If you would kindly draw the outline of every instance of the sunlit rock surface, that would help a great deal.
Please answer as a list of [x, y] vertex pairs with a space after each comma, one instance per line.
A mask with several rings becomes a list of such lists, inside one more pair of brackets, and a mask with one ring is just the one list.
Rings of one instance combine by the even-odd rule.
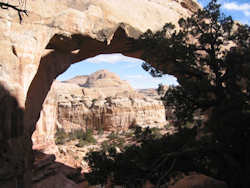
[[[54, 113], [52, 108], [45, 110], [46, 106], [53, 106], [53, 101], [47, 101], [44, 105], [44, 109], [40, 115], [44, 101], [48, 93], [55, 78], [64, 71], [72, 64], [93, 56], [103, 53], [115, 53], [119, 52], [134, 57], [140, 57], [141, 51], [128, 51], [129, 47], [129, 39], [137, 37], [148, 29], [155, 31], [160, 28], [167, 22], [171, 22], [175, 24], [180, 17], [186, 17], [199, 7], [196, 0], [125, 0], [82, 0], [37, 0], [33, 1], [27, 1], [26, 7], [23, 3], [19, 8], [24, 8], [28, 10], [28, 16], [24, 15], [21, 25], [19, 16], [15, 10], [10, 9], [1, 9], [0, 14], [0, 85], [4, 87], [0, 91], [1, 108], [4, 113], [1, 114], [1, 135], [4, 135], [4, 139], [1, 139], [1, 145], [5, 146], [5, 158], [1, 157], [1, 161], [5, 161], [2, 165], [1, 177], [9, 177], [1, 182], [11, 188], [17, 186], [31, 188], [32, 164], [33, 158], [31, 136], [37, 126], [35, 126], [40, 117], [38, 125], [42, 122], [53, 122], [53, 119], [46, 119], [44, 115], [50, 113]], [[43, 133], [48, 130], [53, 133], [53, 130], [42, 124], [41, 132]], [[14, 5], [19, 5], [19, 3], [25, 1], [13, 0], [7, 1]], [[13, 159], [11, 156], [22, 156]]]
[[158, 126], [162, 127], [167, 124], [165, 113], [165, 108], [162, 101], [161, 102], [160, 97], [153, 89], [152, 92], [153, 96], [147, 96], [134, 90], [127, 82], [120, 79], [117, 75], [106, 70], [101, 70], [89, 75], [85, 80], [86, 76], [82, 76], [83, 79], [79, 76], [68, 81], [61, 82], [55, 81], [43, 105], [43, 109], [41, 112], [40, 120], [38, 121], [36, 130], [33, 135], [33, 140], [34, 148], [42, 147], [46, 147], [50, 144], [53, 144], [54, 135], [57, 128], [64, 128], [67, 132], [80, 128], [84, 129], [91, 128], [96, 130], [101, 129], [106, 130], [123, 131], [128, 129], [129, 127], [137, 125], [144, 126]]

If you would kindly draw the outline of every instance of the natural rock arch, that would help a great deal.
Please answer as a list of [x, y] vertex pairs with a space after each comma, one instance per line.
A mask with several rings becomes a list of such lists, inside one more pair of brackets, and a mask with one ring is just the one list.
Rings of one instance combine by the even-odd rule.
[[[8, 125], [12, 128], [22, 129], [17, 136], [7, 135], [5, 139], [0, 138], [0, 144], [13, 143], [20, 143], [25, 147], [20, 154], [16, 149], [16, 155], [22, 155], [21, 159], [10, 160], [5, 163], [9, 168], [7, 182], [11, 183], [4, 187], [14, 187], [18, 185], [21, 187], [31, 187], [32, 149], [31, 136], [37, 122], [43, 102], [49, 90], [54, 79], [63, 72], [72, 64], [93, 56], [103, 53], [116, 53], [118, 52], [131, 57], [140, 57], [141, 51], [131, 52], [127, 51], [129, 48], [129, 41], [136, 38], [143, 32], [149, 29], [155, 30], [159, 29], [167, 22], [177, 23], [179, 18], [188, 16], [196, 9], [200, 7], [195, 0], [183, 0], [180, 2], [186, 2], [184, 7], [179, 1], [164, 1], [154, 0], [150, 1], [142, 0], [128, 0], [125, 5], [123, 0], [112, 0], [102, 1], [90, 0], [86, 1], [78, 0], [65, 0], [60, 2], [52, 1], [37, 0], [35, 1], [30, 1], [27, 7], [29, 17], [24, 16], [21, 24], [18, 16], [14, 10], [2, 10], [0, 22], [0, 48], [5, 50], [0, 50], [0, 84], [5, 89], [0, 89], [0, 100], [1, 106], [8, 106], [13, 110], [8, 110], [5, 114], [1, 114], [1, 120], [8, 118]], [[14, 172], [16, 167], [11, 165], [14, 163], [20, 163], [21, 169], [18, 175]], [[6, 91], [12, 100], [11, 104], [3, 96], [7, 93], [3, 91]], [[10, 116], [18, 110], [19, 116]], [[2, 125], [0, 130], [3, 135], [5, 129]], [[0, 161], [4, 158], [0, 154]], [[10, 146], [9, 150], [14, 149]]]
[[121, 53], [128, 56], [133, 57], [139, 58], [142, 53], [140, 50], [136, 51], [131, 51], [129, 44], [133, 38], [127, 36], [126, 31], [122, 27], [118, 27], [109, 45], [106, 44], [106, 41], [102, 42], [96, 40], [89, 37], [84, 36], [80, 35], [73, 35], [71, 39], [55, 34], [48, 44], [45, 50], [50, 51], [46, 55], [41, 58], [37, 72], [32, 81], [28, 90], [25, 105], [25, 122], [29, 122], [29, 127], [26, 128], [32, 133], [35, 129], [35, 125], [39, 118], [39, 115], [42, 108], [42, 105], [51, 87], [52, 83], [58, 75], [66, 71], [69, 66], [80, 61], [100, 54]]

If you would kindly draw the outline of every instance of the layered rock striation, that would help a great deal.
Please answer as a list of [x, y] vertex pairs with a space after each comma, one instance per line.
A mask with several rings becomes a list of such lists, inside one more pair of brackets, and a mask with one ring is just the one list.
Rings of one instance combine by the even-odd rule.
[[154, 97], [147, 96], [134, 90], [127, 82], [122, 80], [116, 75], [106, 70], [101, 70], [92, 74], [86, 78], [86, 76], [78, 76], [68, 81], [61, 82], [57, 81], [53, 83], [52, 88], [44, 103], [40, 119], [37, 124], [37, 128], [33, 135], [34, 148], [38, 148], [53, 143], [54, 134], [57, 128], [63, 128], [67, 131], [71, 131], [74, 129], [86, 129], [90, 128], [96, 130], [100, 129], [105, 130], [112, 130], [117, 131], [126, 130], [131, 126], [139, 125], [142, 126], [162, 126], [166, 124], [165, 112], [165, 108], [159, 96], [154, 93]]
[[[0, 100], [3, 112], [1, 115], [1, 122], [4, 122], [1, 128], [1, 140], [0, 144], [6, 146], [5, 150], [7, 159], [1, 156], [0, 160], [5, 162], [2, 169], [7, 169], [6, 176], [0, 175], [8, 178], [2, 181], [5, 184], [16, 182], [14, 186], [3, 186], [6, 187], [31, 187], [32, 165], [33, 158], [31, 136], [36, 128], [36, 124], [39, 118], [46, 97], [55, 78], [64, 71], [72, 64], [93, 56], [103, 53], [122, 53], [129, 56], [138, 57], [142, 56], [140, 50], [129, 51], [128, 41], [138, 38], [139, 35], [149, 29], [155, 31], [159, 29], [167, 22], [171, 22], [176, 24], [179, 18], [188, 16], [200, 7], [195, 0], [126, 0], [107, 0], [103, 1], [99, 0], [45, 0], [27, 1], [26, 7], [20, 0], [6, 1], [20, 8], [28, 9], [28, 16], [24, 15], [21, 24], [19, 16], [15, 9], [1, 7], [0, 16], [0, 85], [4, 88], [0, 90]], [[20, 143], [23, 148], [19, 150], [13, 147], [16, 143]], [[20, 158], [12, 159], [13, 153], [18, 156], [23, 156]], [[16, 164], [23, 164], [18, 167], [19, 171], [16, 174]], [[42, 120], [45, 116], [41, 115]], [[4, 107], [8, 107], [6, 111]]]
[[89, 97], [76, 96], [68, 97], [70, 96], [65, 96], [61, 98], [58, 104], [58, 119], [60, 124], [62, 124], [62, 127], [72, 126], [67, 128], [74, 129], [75, 125], [73, 124], [77, 124], [84, 128], [100, 129], [109, 130], [116, 130], [116, 131], [128, 129], [131, 126], [138, 125], [145, 126], [158, 125], [162, 125], [166, 124], [165, 115], [165, 110], [164, 106], [161, 101], [147, 97], [141, 96], [133, 97], [124, 95], [126, 96], [120, 96], [101, 98], [97, 99]]

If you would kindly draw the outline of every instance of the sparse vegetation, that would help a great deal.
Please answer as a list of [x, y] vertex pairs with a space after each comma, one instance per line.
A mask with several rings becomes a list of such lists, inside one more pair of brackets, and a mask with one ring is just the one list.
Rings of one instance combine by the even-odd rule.
[[101, 136], [102, 135], [104, 134], [104, 129], [102, 128], [98, 128], [97, 133], [97, 134]]
[[72, 131], [68, 133], [69, 139], [72, 140], [81, 139], [85, 137], [85, 132], [81, 129], [76, 129], [72, 130]]
[[64, 129], [62, 128], [58, 128], [56, 133], [55, 136], [55, 143], [58, 145], [63, 145], [66, 141], [68, 137], [68, 136]]
[[133, 134], [134, 136], [133, 137], [135, 141], [139, 141], [139, 142], [151, 139], [161, 138], [162, 136], [161, 129], [155, 127], [151, 128], [149, 127], [143, 128], [139, 126], [135, 126], [133, 130], [134, 130], [134, 134]]
[[70, 131], [72, 132], [66, 133], [65, 130], [63, 128], [59, 128], [61, 129], [58, 129], [55, 135], [55, 143], [58, 145], [62, 145], [66, 142], [73, 140], [78, 140], [78, 143], [75, 145], [78, 147], [82, 147], [86, 145], [93, 144], [97, 143], [96, 142], [96, 140], [93, 135], [93, 131], [92, 129], [88, 129], [85, 133], [82, 129], [77, 129]]
[[80, 137], [78, 138], [79, 140], [78, 144], [75, 145], [78, 147], [82, 147], [86, 145], [92, 144], [96, 144], [97, 141], [96, 140], [93, 135], [93, 130], [91, 129], [87, 129], [87, 131], [82, 133], [83, 134], [79, 134]]
[[88, 141], [82, 139], [81, 138], [75, 146], [79, 147], [83, 147], [90, 144]]
[[[250, 118], [250, 64], [250, 26], [234, 23], [232, 18], [220, 14], [220, 6], [216, 0], [211, 0], [207, 7], [195, 13], [189, 18], [179, 20], [179, 31], [175, 30], [175, 26], [170, 23], [166, 24], [161, 31], [155, 33], [148, 31], [141, 36], [139, 40], [135, 42], [135, 48], [144, 51], [143, 58], [145, 62], [142, 67], [154, 76], [160, 76], [164, 74], [178, 75], [179, 86], [169, 88], [163, 99], [174, 114], [172, 121], [177, 129], [173, 135], [168, 134], [156, 139], [149, 128], [143, 129], [139, 127], [134, 128], [137, 144], [127, 147], [120, 153], [113, 148], [109, 148], [108, 151], [98, 151], [90, 152], [85, 159], [88, 163], [92, 171], [85, 175], [90, 184], [105, 184], [110, 177], [114, 184], [129, 187], [141, 187], [147, 179], [158, 187], [162, 185], [168, 186], [169, 179], [180, 173], [187, 174], [193, 171], [204, 174], [225, 181], [229, 188], [241, 187], [250, 188], [249, 174], [250, 170], [250, 130], [249, 126]], [[197, 112], [206, 115], [206, 119], [195, 119]]]
[[113, 148], [117, 148], [122, 149], [125, 147], [125, 142], [126, 142], [125, 138], [123, 138], [122, 134], [119, 134], [113, 131], [107, 136], [108, 140], [104, 141], [101, 145], [101, 149], [106, 152]]
[[108, 138], [111, 140], [114, 140], [118, 138], [119, 136], [117, 132], [112, 131], [107, 137]]

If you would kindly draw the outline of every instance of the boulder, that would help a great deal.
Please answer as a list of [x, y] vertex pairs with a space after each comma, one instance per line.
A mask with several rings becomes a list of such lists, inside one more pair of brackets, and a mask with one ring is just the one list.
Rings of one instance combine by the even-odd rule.
[[169, 186], [169, 188], [227, 188], [227, 186], [225, 182], [218, 180], [215, 179], [204, 175], [198, 174], [196, 175], [194, 175], [186, 176], [182, 179], [177, 182], [173, 185]]

